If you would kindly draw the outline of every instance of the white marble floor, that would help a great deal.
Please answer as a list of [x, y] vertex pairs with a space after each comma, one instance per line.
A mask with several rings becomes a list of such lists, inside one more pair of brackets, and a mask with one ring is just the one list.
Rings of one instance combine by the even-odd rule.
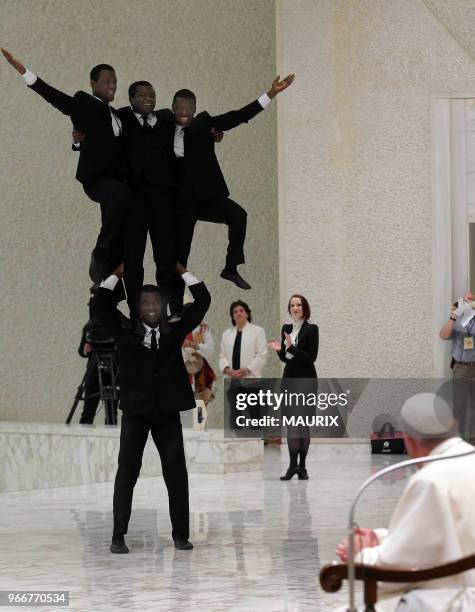
[[[263, 471], [244, 474], [190, 474], [192, 520], [190, 537], [196, 548], [190, 552], [176, 551], [172, 545], [164, 484], [160, 477], [139, 479], [127, 542], [131, 550], [130, 555], [112, 555], [108, 550], [110, 539], [112, 482], [37, 491], [26, 491], [0, 494], [0, 590], [70, 590], [70, 610], [77, 612], [154, 611], [244, 612], [325, 611], [345, 602], [344, 593], [333, 595], [323, 593], [317, 581], [320, 566], [332, 560], [335, 543], [344, 534], [349, 503], [356, 486], [374, 470], [391, 460], [385, 457], [372, 458], [364, 445], [312, 445], [308, 463], [310, 481], [280, 482], [278, 478], [285, 469], [286, 449], [266, 449]], [[357, 516], [360, 525], [384, 526], [404, 484], [404, 474], [372, 486], [364, 498]], [[29, 608], [1, 608], [7, 610], [25, 610]], [[46, 608], [37, 609], [52, 611], [62, 608]]]

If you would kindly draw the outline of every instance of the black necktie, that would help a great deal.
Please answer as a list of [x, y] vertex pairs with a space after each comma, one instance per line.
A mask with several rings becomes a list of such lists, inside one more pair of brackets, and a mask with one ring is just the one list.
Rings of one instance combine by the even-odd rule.
[[186, 149], [186, 145], [188, 133], [188, 127], [184, 127], [182, 128], [183, 134], [183, 147], [184, 155], [185, 157]]
[[232, 370], [236, 370], [240, 369], [241, 365], [241, 349], [242, 331], [237, 331], [236, 336], [234, 343], [232, 357]]
[[144, 131], [149, 131], [152, 129], [148, 122], [148, 115], [144, 114], [141, 115], [141, 116], [143, 120], [143, 126], [142, 126]]
[[156, 331], [157, 330], [153, 329], [151, 331], [151, 340], [150, 347], [153, 352], [157, 351], [158, 349], [158, 345], [156, 335]]

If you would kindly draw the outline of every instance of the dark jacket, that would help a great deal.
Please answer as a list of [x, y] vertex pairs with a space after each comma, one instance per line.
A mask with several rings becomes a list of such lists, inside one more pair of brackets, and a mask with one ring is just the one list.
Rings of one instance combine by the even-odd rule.
[[38, 77], [37, 81], [29, 87], [61, 112], [70, 117], [74, 127], [87, 134], [87, 138], [81, 146], [76, 175], [77, 180], [86, 185], [96, 178], [103, 176], [110, 176], [121, 179], [123, 175], [122, 160], [122, 152], [123, 140], [122, 136], [114, 137], [110, 108], [106, 103], [83, 91], [76, 92], [74, 96], [70, 96], [50, 86]]
[[[317, 325], [305, 321], [302, 326], [298, 334], [296, 344], [287, 349], [285, 345], [285, 337], [284, 332], [290, 334], [292, 330], [292, 324], [283, 325], [281, 333], [281, 349], [278, 353], [279, 358], [285, 363], [283, 378], [316, 378], [317, 375], [314, 363], [317, 359], [319, 344], [319, 330]], [[289, 359], [284, 355], [288, 351], [289, 354], [293, 355], [293, 359]]]
[[[201, 200], [205, 200], [220, 197], [227, 197], [229, 192], [217, 159], [214, 148], [215, 144], [211, 134], [211, 127], [219, 131], [228, 131], [250, 120], [263, 110], [262, 105], [256, 100], [243, 108], [213, 117], [207, 112], [201, 112], [195, 117], [186, 131], [185, 142], [185, 155], [183, 161], [178, 160], [177, 169], [177, 180], [181, 193], [188, 193], [187, 188], [191, 187], [194, 194]], [[168, 120], [174, 123], [174, 115], [169, 111]]]
[[155, 410], [157, 405], [162, 411], [182, 411], [194, 408], [196, 404], [182, 357], [182, 344], [185, 338], [203, 319], [212, 298], [203, 282], [188, 287], [194, 298], [194, 302], [184, 312], [180, 322], [160, 326], [159, 349], [155, 352], [142, 345], [145, 329], [141, 323], [135, 326], [124, 326], [117, 310], [112, 291], [101, 287], [97, 292], [92, 302], [92, 313], [101, 323], [116, 341], [119, 354], [119, 380], [122, 410], [128, 414], [148, 414]]
[[170, 119], [168, 110], [162, 110], [153, 113], [157, 118], [157, 124], [146, 132], [129, 106], [119, 109], [117, 113], [122, 122], [124, 130], [124, 143], [125, 157], [127, 161], [127, 180], [133, 183], [141, 179], [151, 184], [166, 187], [171, 187], [175, 186], [174, 173], [174, 167], [175, 159], [173, 149], [173, 144], [175, 128], [174, 124]]

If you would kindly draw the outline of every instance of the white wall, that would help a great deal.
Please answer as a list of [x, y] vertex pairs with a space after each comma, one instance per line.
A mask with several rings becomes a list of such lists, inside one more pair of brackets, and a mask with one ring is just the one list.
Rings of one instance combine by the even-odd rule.
[[283, 72], [296, 72], [295, 88], [280, 100], [278, 114], [281, 307], [294, 290], [308, 295], [321, 333], [321, 348], [317, 364], [320, 375], [345, 376], [430, 376], [434, 374], [434, 338], [438, 330], [433, 318], [432, 240], [433, 236], [431, 158], [431, 99], [434, 94], [451, 95], [475, 90], [475, 66], [465, 46], [444, 26], [421, 0], [291, 0], [277, 3], [278, 67]]

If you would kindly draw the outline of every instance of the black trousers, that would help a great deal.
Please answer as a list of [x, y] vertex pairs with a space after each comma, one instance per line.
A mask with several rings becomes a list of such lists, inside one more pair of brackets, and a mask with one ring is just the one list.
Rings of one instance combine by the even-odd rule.
[[122, 262], [124, 257], [123, 224], [126, 217], [134, 202], [134, 194], [124, 183], [117, 179], [103, 176], [82, 187], [89, 198], [100, 204], [101, 212], [101, 227], [93, 253], [97, 260], [104, 262], [104, 276], [111, 274], [118, 265]]
[[[244, 247], [247, 225], [247, 212], [238, 204], [226, 196], [207, 200], [200, 200], [194, 196], [189, 199], [177, 201], [175, 212], [175, 244], [177, 260], [186, 267], [191, 248], [195, 226], [198, 221], [228, 225], [228, 245], [225, 266], [229, 268], [233, 268], [245, 262]], [[180, 276], [174, 279], [173, 292], [182, 307], [185, 286]]]
[[125, 274], [124, 278], [130, 309], [135, 308], [137, 295], [143, 284], [144, 276], [143, 261], [146, 248], [147, 230], [150, 234], [154, 261], [156, 268], [156, 283], [162, 290], [165, 297], [169, 299], [172, 283], [176, 274], [176, 261], [173, 226], [173, 204], [170, 189], [142, 182], [131, 185], [135, 196], [134, 206], [130, 209], [124, 227], [125, 254], [124, 261]]
[[170, 519], [172, 524], [172, 536], [174, 540], [189, 540], [189, 503], [188, 480], [180, 416], [178, 412], [160, 413], [157, 406], [157, 413], [146, 415], [123, 415], [122, 419], [118, 468], [115, 481], [113, 503], [114, 525], [114, 535], [126, 534], [131, 513], [133, 490], [140, 472], [144, 448], [150, 431], [161, 460], [163, 476], [168, 490]]
[[175, 227], [177, 258], [185, 266], [189, 257], [196, 221], [202, 221], [220, 224], [228, 225], [228, 246], [226, 258], [226, 267], [232, 267], [244, 263], [244, 244], [246, 235], [247, 219], [247, 213], [242, 207], [229, 198], [223, 197], [206, 200], [200, 200], [195, 197], [186, 201], [178, 201], [176, 208], [176, 220]]

